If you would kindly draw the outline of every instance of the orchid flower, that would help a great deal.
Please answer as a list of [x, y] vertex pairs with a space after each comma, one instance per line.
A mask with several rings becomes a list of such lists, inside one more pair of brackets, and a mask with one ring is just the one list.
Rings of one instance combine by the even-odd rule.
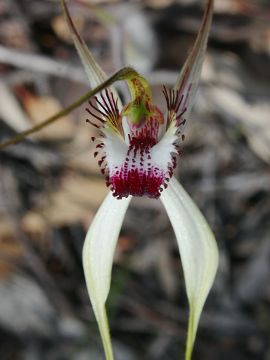
[[[93, 155], [100, 158], [98, 162], [110, 190], [93, 220], [87, 233], [83, 250], [83, 266], [89, 295], [100, 332], [107, 360], [114, 360], [105, 305], [109, 293], [114, 252], [122, 223], [132, 196], [146, 196], [153, 199], [160, 199], [163, 204], [174, 229], [181, 257], [189, 306], [189, 317], [185, 360], [190, 360], [201, 313], [206, 299], [214, 280], [218, 264], [218, 252], [214, 236], [202, 214], [189, 196], [173, 175], [178, 160], [180, 143], [184, 139], [183, 130], [193, 104], [201, 71], [212, 19], [213, 7], [213, 0], [208, 0], [200, 29], [195, 43], [186, 61], [173, 89], [163, 88], [167, 109], [165, 114], [154, 104], [150, 88], [146, 79], [129, 67], [116, 80], [126, 80], [131, 94], [131, 101], [123, 107], [115, 89], [107, 81], [106, 89], [89, 101], [89, 106], [86, 110], [91, 117], [88, 121], [99, 130], [99, 137], [92, 140], [96, 142], [96, 151]], [[91, 86], [95, 87], [109, 79], [96, 62], [77, 30], [69, 13], [65, 0], [61, 0], [65, 16], [73, 37], [74, 43], [84, 66]]]

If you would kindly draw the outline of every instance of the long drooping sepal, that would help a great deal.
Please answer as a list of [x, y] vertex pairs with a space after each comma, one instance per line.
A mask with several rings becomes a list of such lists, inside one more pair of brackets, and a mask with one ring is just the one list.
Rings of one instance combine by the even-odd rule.
[[183, 96], [183, 100], [181, 104], [181, 110], [185, 111], [184, 115], [187, 120], [191, 111], [198, 86], [200, 76], [208, 39], [210, 29], [212, 20], [214, 0], [208, 0], [205, 10], [203, 19], [194, 45], [185, 63], [177, 80], [174, 89], [180, 91], [181, 96]]
[[218, 250], [214, 236], [205, 219], [193, 201], [175, 178], [172, 178], [167, 189], [161, 194], [161, 200], [165, 208], [174, 229], [181, 257], [185, 280], [187, 295], [189, 303], [189, 319], [185, 360], [190, 360], [192, 353], [195, 338], [202, 309], [214, 280], [218, 264]]
[[102, 339], [106, 360], [113, 360], [113, 354], [105, 305], [110, 288], [113, 257], [121, 226], [128, 206], [131, 200], [131, 196], [120, 201], [114, 198], [110, 192], [105, 199], [94, 218], [87, 233], [83, 250], [83, 266], [89, 295], [98, 324]]

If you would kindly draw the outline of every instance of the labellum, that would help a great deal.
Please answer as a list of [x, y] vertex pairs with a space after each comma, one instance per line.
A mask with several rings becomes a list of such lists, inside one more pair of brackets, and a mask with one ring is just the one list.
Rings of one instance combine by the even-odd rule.
[[99, 155], [100, 159], [98, 163], [101, 168], [101, 172], [106, 176], [107, 184], [114, 196], [119, 199], [130, 196], [147, 196], [151, 198], [159, 198], [162, 191], [166, 188], [176, 166], [179, 153], [179, 141], [184, 138], [181, 134], [181, 128], [186, 122], [184, 116], [186, 109], [185, 105], [187, 101], [179, 90], [168, 90], [164, 87], [163, 91], [167, 106], [167, 112], [165, 116], [158, 107], [153, 103], [150, 89], [145, 79], [138, 75], [129, 79], [129, 87], [131, 88], [132, 100], [120, 111], [118, 105], [118, 100], [108, 88], [93, 100], [89, 100], [89, 106], [86, 110], [97, 121], [86, 120], [100, 130], [100, 137], [92, 140], [97, 141], [95, 156]]

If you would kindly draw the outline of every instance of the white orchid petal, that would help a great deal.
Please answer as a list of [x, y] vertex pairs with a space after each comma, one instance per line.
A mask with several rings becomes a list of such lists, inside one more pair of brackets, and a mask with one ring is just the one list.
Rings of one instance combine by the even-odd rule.
[[161, 199], [174, 229], [181, 257], [185, 280], [187, 295], [190, 309], [189, 318], [188, 334], [185, 359], [190, 360], [197, 330], [200, 316], [206, 299], [214, 280], [218, 264], [218, 251], [214, 236], [205, 219], [193, 201], [175, 178], [172, 178], [167, 189], [162, 192]]
[[187, 107], [185, 112], [184, 117], [188, 119], [191, 109], [193, 105], [198, 85], [205, 53], [210, 29], [212, 20], [213, 10], [213, 6], [214, 0], [208, 0], [205, 10], [203, 20], [200, 28], [194, 45], [183, 67], [177, 80], [174, 89], [181, 89], [181, 94], [184, 95], [183, 100], [183, 108]]
[[123, 219], [132, 196], [119, 200], [115, 199], [110, 192], [105, 199], [94, 218], [87, 233], [83, 249], [83, 266], [89, 295], [98, 324], [102, 339], [107, 360], [113, 360], [113, 355], [105, 305], [109, 292], [111, 280], [111, 274], [115, 249]]
[[[73, 41], [84, 67], [91, 86], [93, 88], [99, 85], [105, 81], [108, 77], [95, 60], [91, 52], [87, 46], [77, 30], [68, 10], [65, 0], [61, 0], [62, 5], [65, 16], [72, 35]], [[118, 94], [114, 87], [110, 85], [110, 89], [118, 99]], [[120, 98], [118, 102], [120, 110], [122, 106]]]

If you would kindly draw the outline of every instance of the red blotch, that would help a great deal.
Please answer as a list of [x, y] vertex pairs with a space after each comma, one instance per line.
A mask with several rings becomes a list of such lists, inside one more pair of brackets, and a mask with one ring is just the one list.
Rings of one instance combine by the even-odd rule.
[[142, 172], [137, 169], [131, 169], [124, 177], [122, 171], [121, 173], [110, 178], [110, 182], [114, 196], [120, 198], [124, 197], [128, 197], [129, 195], [141, 197], [142, 196], [147, 196], [151, 198], [160, 198], [160, 193], [161, 187], [164, 181], [164, 177], [162, 175], [158, 176], [153, 173], [148, 173]]

